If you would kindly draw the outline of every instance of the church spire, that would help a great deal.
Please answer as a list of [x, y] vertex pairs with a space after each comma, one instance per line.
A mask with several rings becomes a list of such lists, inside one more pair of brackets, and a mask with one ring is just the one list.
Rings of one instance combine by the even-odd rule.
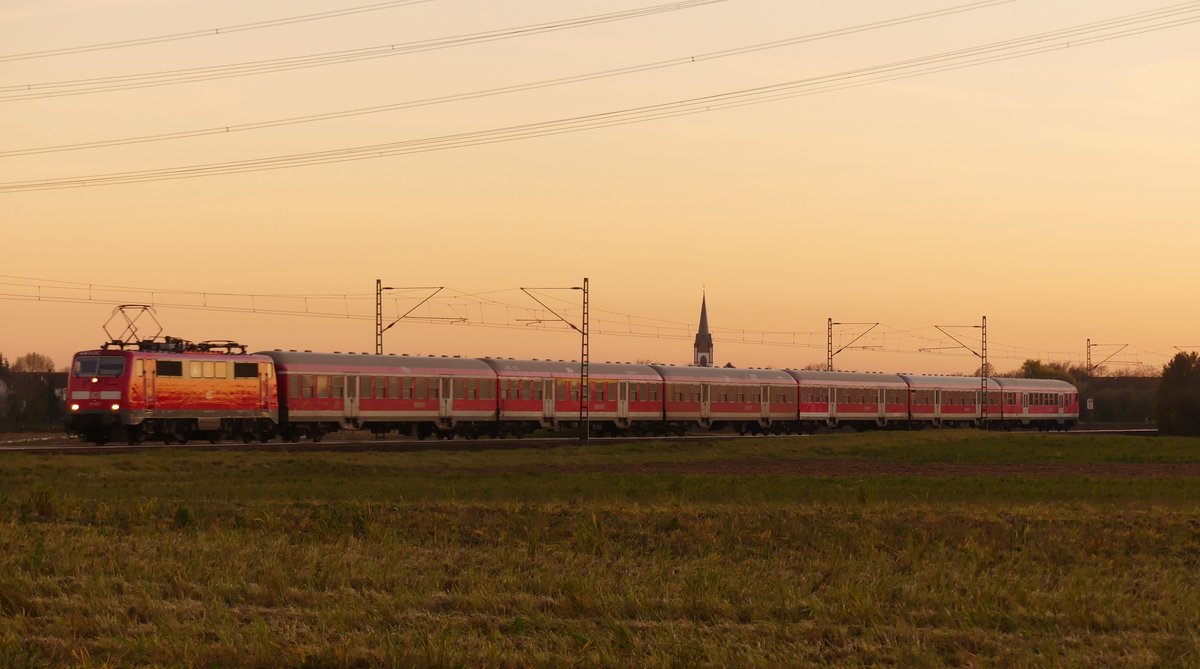
[[709, 367], [713, 366], [713, 341], [712, 336], [709, 331], [706, 303], [706, 295], [702, 295], [702, 302], [699, 328], [695, 338], [694, 351], [694, 365], [700, 367]]

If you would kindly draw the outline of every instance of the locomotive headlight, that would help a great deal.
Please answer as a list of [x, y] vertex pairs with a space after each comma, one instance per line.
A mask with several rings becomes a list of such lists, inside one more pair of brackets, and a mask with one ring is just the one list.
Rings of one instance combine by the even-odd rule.
[[113, 404], [111, 407], [112, 410], [115, 411], [119, 410], [120, 406], [119, 404]]
[[78, 411], [81, 405], [77, 404], [71, 404], [69, 408], [73, 411]]
[[98, 378], [94, 377], [92, 378], [91, 379], [91, 383], [98, 383]]

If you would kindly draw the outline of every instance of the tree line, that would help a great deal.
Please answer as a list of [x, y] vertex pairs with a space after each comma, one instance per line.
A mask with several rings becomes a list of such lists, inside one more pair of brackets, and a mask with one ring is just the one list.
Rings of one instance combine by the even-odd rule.
[[31, 351], [11, 361], [0, 352], [0, 429], [19, 429], [42, 428], [61, 425], [65, 417], [64, 403], [56, 391], [54, 380], [55, 366], [51, 357]]
[[1180, 352], [1164, 367], [1161, 383], [1158, 390], [1158, 426], [1161, 433], [1191, 436], [1200, 436], [1200, 354], [1193, 352], [1188, 353]]

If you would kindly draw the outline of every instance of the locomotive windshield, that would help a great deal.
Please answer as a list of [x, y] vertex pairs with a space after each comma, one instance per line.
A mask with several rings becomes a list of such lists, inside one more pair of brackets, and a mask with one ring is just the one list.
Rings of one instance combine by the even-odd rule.
[[126, 360], [122, 357], [108, 356], [98, 356], [96, 357], [84, 357], [76, 359], [74, 370], [74, 376], [119, 377], [124, 374]]

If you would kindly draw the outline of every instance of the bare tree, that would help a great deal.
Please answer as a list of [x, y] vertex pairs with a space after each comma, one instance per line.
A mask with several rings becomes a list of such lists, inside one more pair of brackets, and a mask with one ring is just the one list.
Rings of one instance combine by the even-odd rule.
[[46, 355], [34, 352], [29, 352], [15, 359], [11, 364], [11, 370], [15, 372], [32, 372], [45, 373], [54, 372], [55, 366], [52, 359]]

